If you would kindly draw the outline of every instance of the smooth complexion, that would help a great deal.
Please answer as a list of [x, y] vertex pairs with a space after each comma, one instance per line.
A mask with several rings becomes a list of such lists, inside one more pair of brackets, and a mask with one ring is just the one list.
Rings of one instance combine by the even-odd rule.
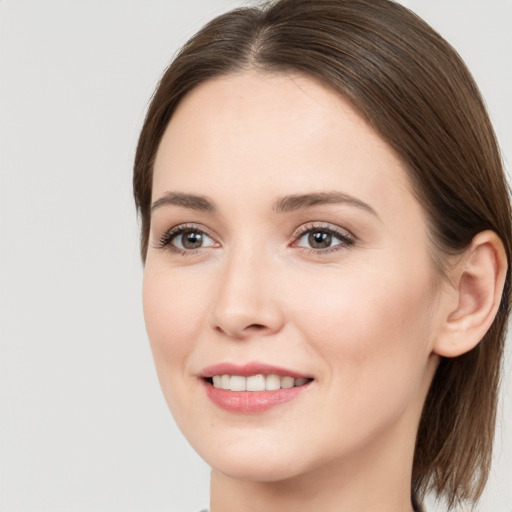
[[[342, 97], [313, 80], [303, 77], [249, 71], [206, 82], [195, 89], [181, 102], [164, 135], [156, 157], [152, 198], [154, 204], [144, 280], [144, 308], [148, 333], [162, 389], [176, 421], [192, 445], [212, 468], [211, 512], [246, 511], [411, 511], [410, 482], [415, 437], [424, 399], [438, 363], [435, 347], [448, 312], [456, 307], [457, 299], [450, 286], [442, 286], [431, 257], [430, 241], [424, 212], [412, 193], [404, 166], [398, 157]], [[243, 366], [253, 362], [281, 367], [312, 378], [303, 391], [290, 400], [259, 412], [226, 410], [208, 398], [203, 369], [223, 363]]]

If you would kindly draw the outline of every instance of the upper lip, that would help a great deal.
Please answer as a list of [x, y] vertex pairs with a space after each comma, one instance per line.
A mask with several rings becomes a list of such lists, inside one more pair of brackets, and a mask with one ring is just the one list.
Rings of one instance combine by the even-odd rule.
[[222, 362], [204, 368], [199, 375], [203, 378], [210, 378], [216, 375], [232, 375], [245, 376], [247, 377], [260, 374], [267, 375], [289, 376], [295, 378], [309, 378], [311, 377], [291, 369], [259, 362], [251, 362], [243, 364], [236, 364], [228, 362]]

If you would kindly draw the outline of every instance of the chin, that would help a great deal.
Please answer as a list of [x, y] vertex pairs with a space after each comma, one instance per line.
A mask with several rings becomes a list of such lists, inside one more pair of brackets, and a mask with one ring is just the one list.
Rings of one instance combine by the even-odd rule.
[[243, 454], [237, 453], [231, 457], [223, 455], [222, 457], [210, 457], [200, 454], [209, 465], [215, 470], [230, 478], [256, 482], [277, 482], [292, 479], [300, 474], [304, 473], [303, 469], [292, 462], [286, 460], [276, 461], [272, 459], [269, 460], [263, 455], [256, 456], [252, 455], [248, 457]]
[[[201, 436], [202, 440], [197, 444], [194, 439], [188, 439], [192, 446], [211, 468], [218, 471], [224, 475], [234, 479], [265, 482], [276, 482], [293, 478], [307, 471], [307, 462], [304, 458], [304, 453], [296, 449], [299, 444], [287, 443], [285, 439], [273, 440], [266, 437], [261, 433], [258, 437], [246, 434], [245, 439], [231, 440], [221, 440], [217, 437], [209, 438]], [[203, 440], [209, 439], [208, 446]]]

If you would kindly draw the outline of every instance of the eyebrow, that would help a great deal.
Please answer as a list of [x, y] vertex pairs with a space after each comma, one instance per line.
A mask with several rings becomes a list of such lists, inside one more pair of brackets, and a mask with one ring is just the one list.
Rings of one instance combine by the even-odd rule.
[[[297, 194], [285, 196], [276, 201], [273, 208], [274, 213], [286, 213], [309, 208], [319, 205], [328, 204], [343, 204], [356, 207], [364, 210], [379, 218], [376, 211], [368, 204], [350, 195], [335, 191], [304, 194]], [[165, 205], [173, 205], [198, 211], [203, 211], [211, 213], [216, 213], [217, 209], [213, 201], [204, 196], [178, 192], [167, 192], [152, 204], [151, 209], [153, 211]]]
[[273, 208], [276, 213], [292, 212], [297, 210], [310, 208], [314, 206], [326, 204], [344, 204], [362, 209], [377, 217], [377, 212], [368, 204], [350, 195], [343, 193], [334, 191], [332, 192], [320, 192], [316, 193], [292, 195], [286, 196], [280, 199], [275, 203]]
[[173, 205], [199, 211], [204, 211], [212, 213], [216, 213], [216, 208], [213, 202], [207, 198], [203, 196], [196, 195], [177, 192], [167, 192], [152, 204], [151, 209], [152, 211], [164, 205]]

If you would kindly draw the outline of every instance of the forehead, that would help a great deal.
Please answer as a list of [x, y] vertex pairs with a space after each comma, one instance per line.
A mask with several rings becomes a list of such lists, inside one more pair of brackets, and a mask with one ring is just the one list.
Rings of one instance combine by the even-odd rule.
[[409, 181], [404, 165], [396, 154], [341, 95], [313, 79], [298, 75], [273, 74], [249, 71], [214, 79], [194, 88], [180, 103], [164, 134], [155, 160], [153, 190], [153, 198], [169, 190], [194, 193], [217, 194], [220, 200], [233, 200], [234, 193], [246, 207], [253, 202], [271, 201], [277, 196], [335, 189], [358, 197], [364, 201], [377, 203], [377, 208], [392, 208], [405, 200], [407, 209], [416, 202], [410, 191]]

